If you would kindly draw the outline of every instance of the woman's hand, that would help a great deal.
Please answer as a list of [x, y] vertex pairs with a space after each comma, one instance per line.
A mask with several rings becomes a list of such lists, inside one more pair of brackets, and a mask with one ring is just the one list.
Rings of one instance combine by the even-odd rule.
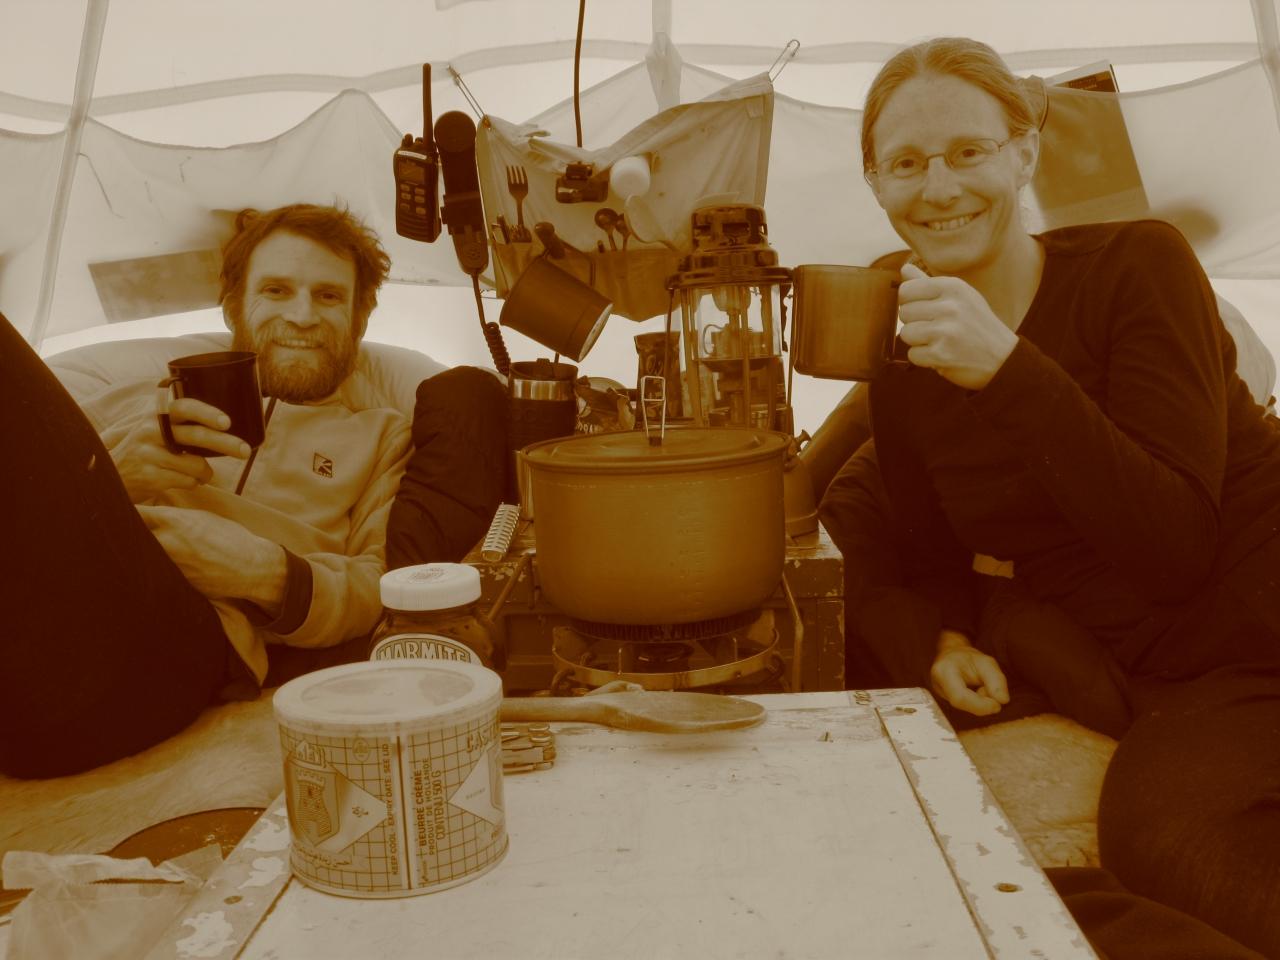
[[1003, 705], [1009, 702], [1007, 681], [996, 660], [973, 647], [964, 635], [951, 630], [942, 630], [937, 651], [930, 673], [932, 691], [956, 708], [977, 716], [986, 716], [998, 713]]
[[977, 390], [984, 388], [1016, 346], [1018, 336], [996, 316], [980, 293], [963, 280], [953, 277], [930, 277], [912, 263], [906, 263], [901, 270], [903, 281], [899, 288], [899, 316], [902, 322], [900, 337], [909, 347], [908, 358], [913, 364], [934, 369], [944, 378], [964, 388]]

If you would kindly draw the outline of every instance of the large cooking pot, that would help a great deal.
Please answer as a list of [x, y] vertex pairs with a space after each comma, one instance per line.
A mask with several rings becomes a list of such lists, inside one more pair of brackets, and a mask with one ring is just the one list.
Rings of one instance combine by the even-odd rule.
[[652, 445], [642, 431], [615, 432], [551, 440], [527, 447], [523, 453], [536, 507], [535, 533], [538, 579], [548, 600], [563, 613], [579, 619], [614, 624], [676, 624], [716, 618], [758, 607], [777, 589], [784, 560], [783, 466], [790, 438], [785, 434], [753, 428], [669, 428], [660, 445]]

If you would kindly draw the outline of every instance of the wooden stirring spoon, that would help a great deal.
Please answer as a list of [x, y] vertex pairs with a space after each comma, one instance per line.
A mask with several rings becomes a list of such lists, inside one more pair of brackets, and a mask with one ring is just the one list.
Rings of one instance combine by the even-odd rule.
[[544, 697], [506, 698], [502, 701], [501, 720], [510, 722], [541, 721], [591, 722], [628, 730], [669, 733], [693, 733], [749, 727], [762, 722], [766, 711], [761, 705], [734, 697], [687, 691], [627, 691], [572, 697]]

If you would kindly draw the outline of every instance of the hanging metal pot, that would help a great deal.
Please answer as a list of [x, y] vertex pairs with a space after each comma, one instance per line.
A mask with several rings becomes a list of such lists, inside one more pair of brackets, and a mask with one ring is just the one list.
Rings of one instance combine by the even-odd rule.
[[761, 606], [775, 590], [781, 577], [785, 547], [783, 469], [790, 437], [783, 433], [745, 428], [689, 428], [667, 430], [661, 444], [653, 444], [642, 431], [615, 432], [546, 441], [526, 448], [524, 459], [537, 509], [535, 531], [538, 578], [545, 596], [558, 610], [577, 619], [616, 624], [677, 624], [717, 618]]

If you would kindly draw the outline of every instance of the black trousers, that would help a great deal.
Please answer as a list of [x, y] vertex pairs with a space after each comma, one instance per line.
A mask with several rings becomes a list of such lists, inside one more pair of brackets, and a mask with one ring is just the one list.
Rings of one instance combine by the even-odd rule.
[[1098, 819], [1100, 860], [1128, 889], [1195, 915], [1267, 957], [1280, 958], [1280, 536], [1274, 536], [1237, 565], [1206, 595], [1197, 615], [1162, 648], [1154, 649], [1128, 687], [1135, 720], [1120, 741], [1104, 780]]
[[183, 729], [210, 703], [224, 682], [230, 647], [212, 605], [190, 584], [153, 537], [130, 500], [107, 451], [76, 403], [8, 321], [0, 317], [0, 503], [5, 566], [0, 581], [0, 771], [14, 776], [44, 777], [74, 773], [139, 751]]

